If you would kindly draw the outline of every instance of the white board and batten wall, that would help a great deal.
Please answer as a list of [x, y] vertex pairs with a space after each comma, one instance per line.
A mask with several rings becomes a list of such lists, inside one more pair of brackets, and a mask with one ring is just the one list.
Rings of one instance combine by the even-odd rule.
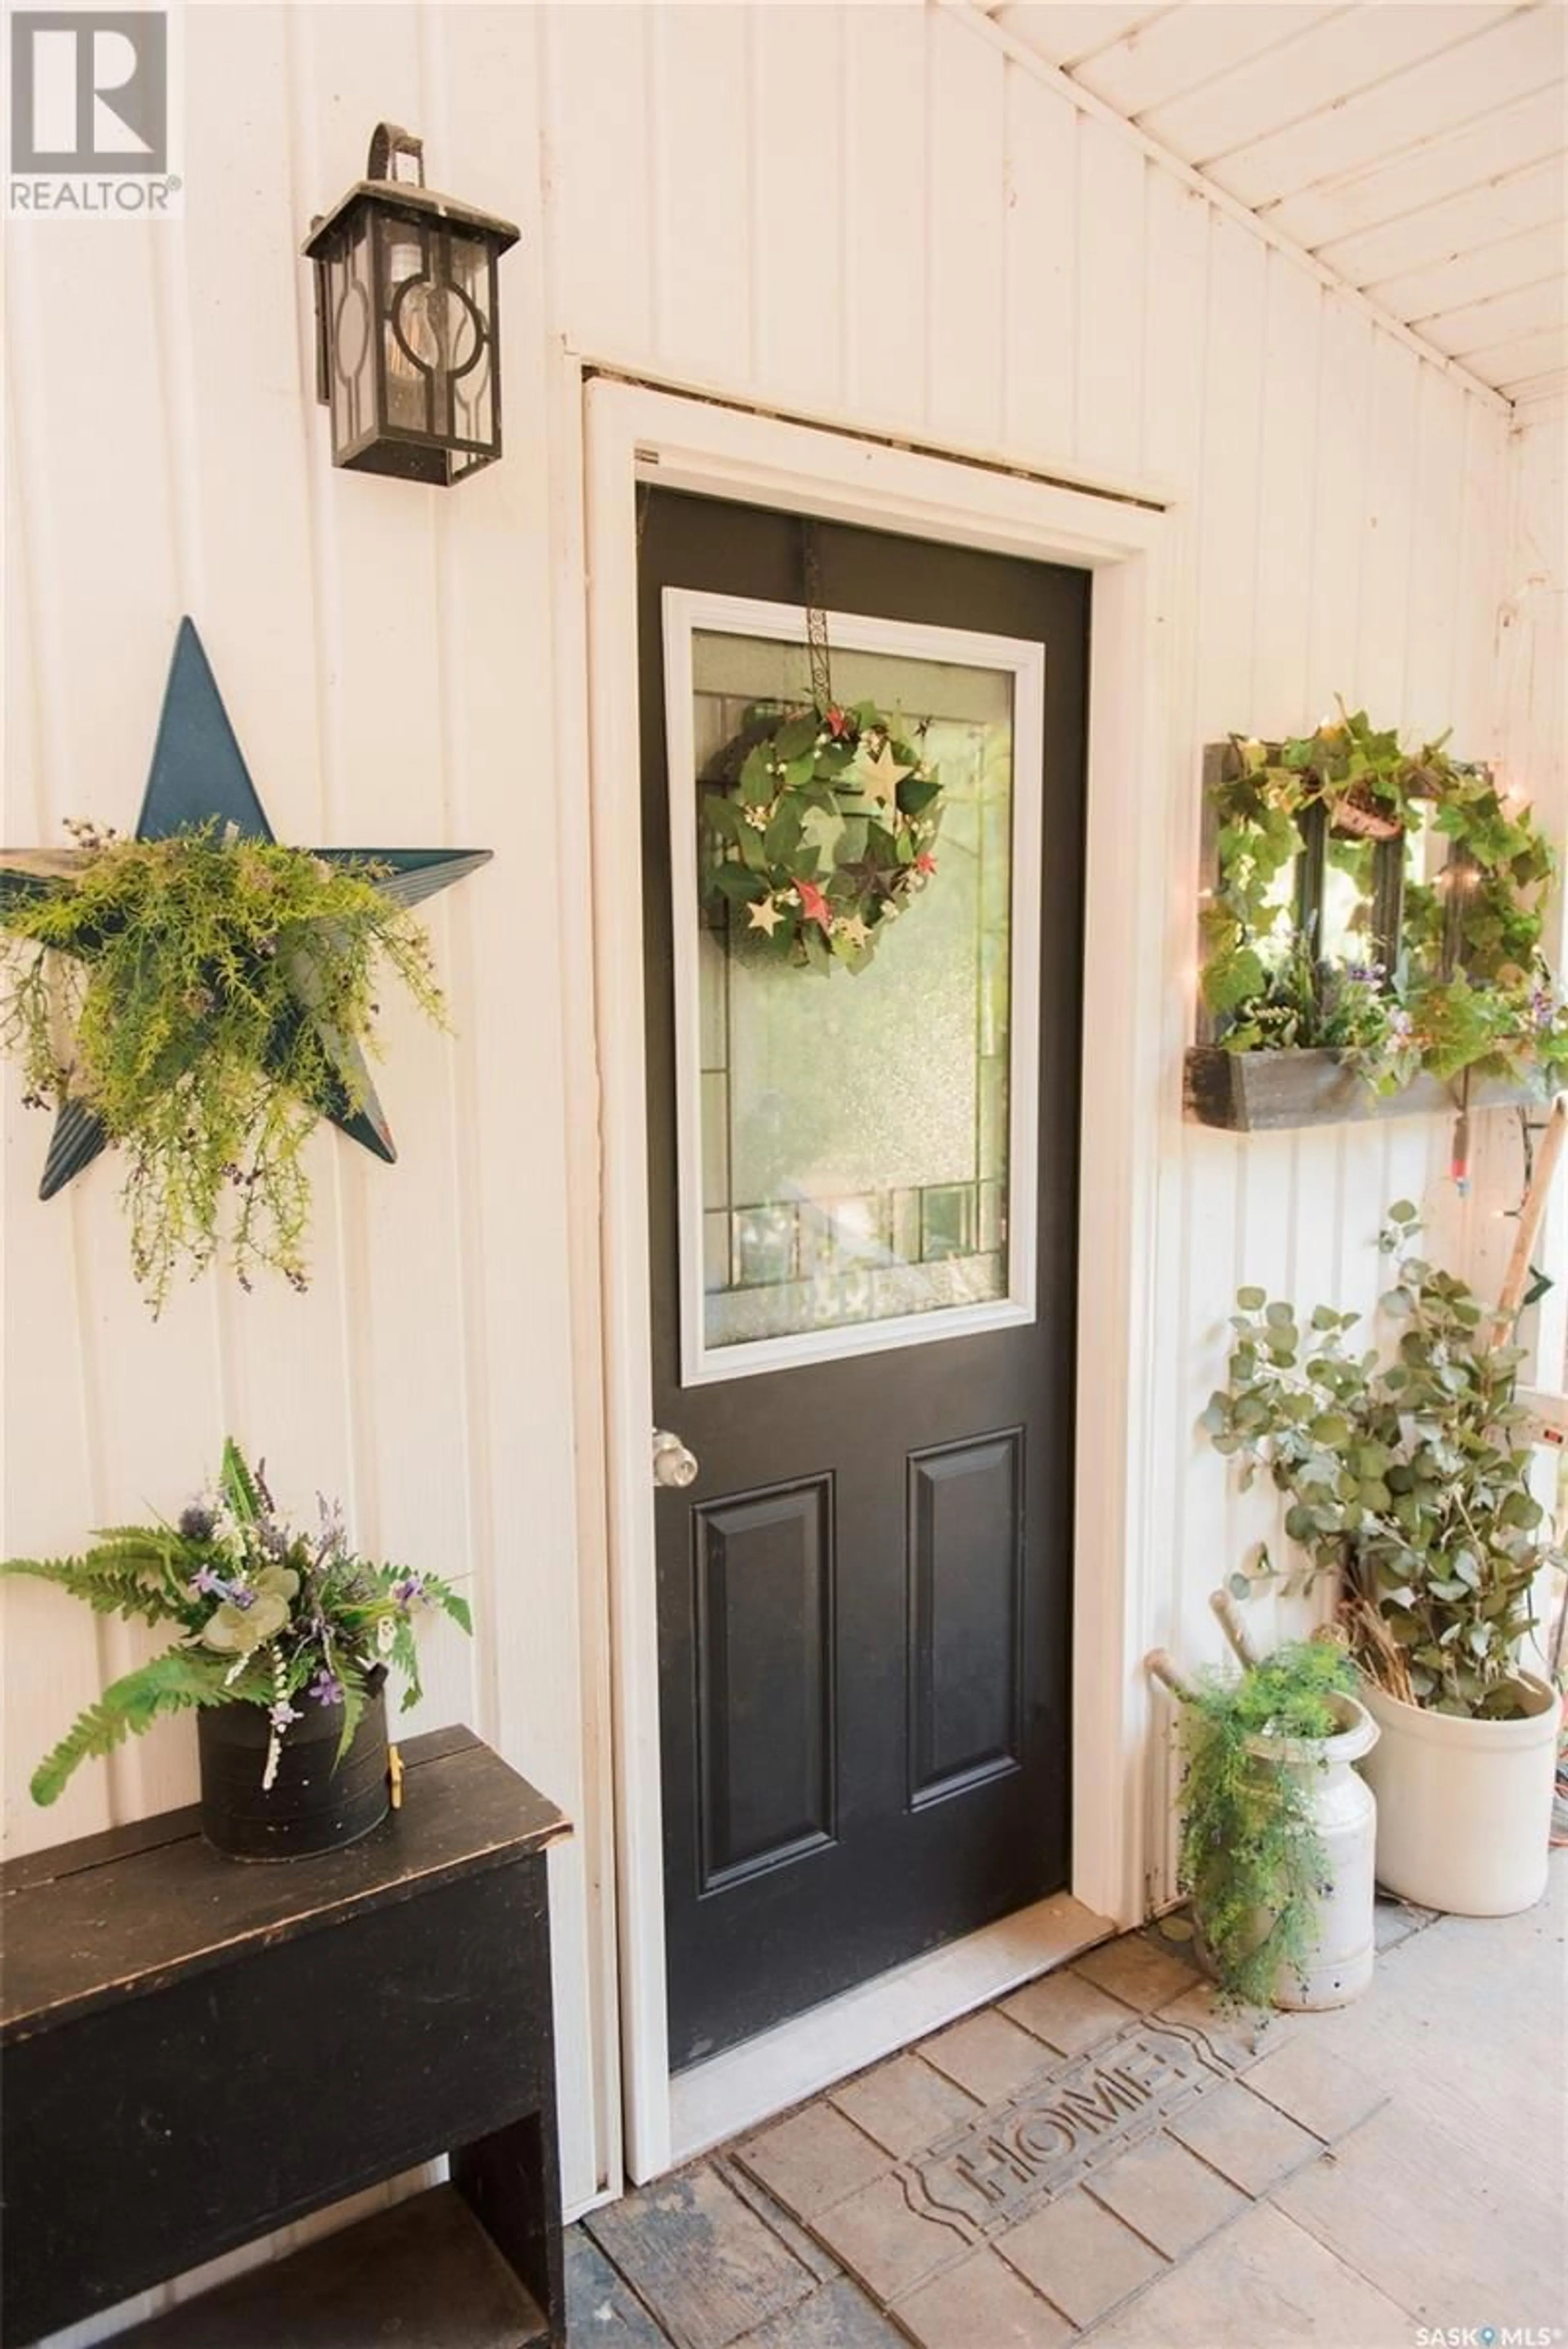
[[[289, 1502], [338, 1491], [365, 1547], [468, 1579], [480, 1630], [432, 1636], [421, 1725], [466, 1718], [579, 1823], [553, 1861], [566, 2194], [578, 2209], [619, 2179], [588, 826], [580, 367], [585, 363], [1172, 502], [1179, 548], [1167, 657], [1179, 783], [1168, 842], [1167, 1027], [1155, 1257], [1161, 1389], [1149, 1468], [1168, 1547], [1148, 1564], [1150, 1635], [1193, 1661], [1214, 1647], [1205, 1596], [1262, 1527], [1193, 1437], [1237, 1281], [1366, 1305], [1378, 1279], [1369, 1244], [1387, 1200], [1428, 1188], [1448, 1138], [1429, 1122], [1240, 1141], [1181, 1123], [1179, 1071], [1190, 1001], [1199, 744], [1231, 728], [1273, 735], [1307, 727], [1334, 698], [1508, 762], [1523, 789], [1552, 742], [1500, 659], [1500, 614], [1519, 585], [1508, 411], [1193, 191], [955, 8], [195, 6], [186, 12], [187, 196], [178, 224], [32, 222], [9, 237], [7, 841], [58, 842], [67, 814], [128, 826], [143, 782], [177, 618], [194, 615], [278, 836], [301, 843], [484, 844], [496, 862], [428, 909], [456, 1033], [443, 1038], [389, 1001], [381, 1090], [400, 1154], [390, 1171], [332, 1136], [317, 1143], [315, 1276], [308, 1295], [198, 1283], [151, 1326], [131, 1284], [109, 1163], [46, 1208], [33, 1197], [47, 1133], [6, 1074], [5, 1549], [59, 1551], [94, 1526], [177, 1506], [232, 1431], [265, 1457]], [[296, 247], [309, 220], [361, 172], [369, 129], [384, 118], [423, 132], [431, 182], [520, 222], [524, 239], [503, 265], [507, 455], [497, 469], [449, 494], [332, 472], [313, 392], [310, 289]], [[190, 1734], [164, 1731], [80, 1777], [51, 1815], [27, 1803], [32, 1760], [137, 1646], [40, 1587], [5, 1589], [5, 1815], [16, 1852], [191, 1797]], [[1162, 1770], [1148, 1771], [1149, 1891], [1166, 1889]]]

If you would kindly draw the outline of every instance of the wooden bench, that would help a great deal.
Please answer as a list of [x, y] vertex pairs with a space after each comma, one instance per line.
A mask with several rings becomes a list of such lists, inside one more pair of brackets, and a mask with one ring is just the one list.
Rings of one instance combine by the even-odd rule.
[[259, 1867], [221, 1858], [203, 1843], [193, 1807], [55, 1847], [0, 1869], [5, 1963], [0, 2013], [0, 2117], [5, 2190], [3, 2342], [12, 2349], [441, 2154], [451, 2154], [451, 2181], [248, 2273], [120, 2337], [132, 2349], [352, 2349], [394, 2338], [405, 2349], [507, 2349], [565, 2338], [545, 1847], [568, 1829], [560, 1814], [467, 1730], [417, 1738], [405, 1748], [404, 1806], [358, 1844], [310, 1859]]

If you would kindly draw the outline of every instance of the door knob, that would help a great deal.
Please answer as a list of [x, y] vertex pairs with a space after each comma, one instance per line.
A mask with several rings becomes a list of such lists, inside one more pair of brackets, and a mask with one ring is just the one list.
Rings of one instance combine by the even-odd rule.
[[656, 1428], [653, 1433], [652, 1470], [654, 1482], [658, 1486], [683, 1488], [690, 1485], [699, 1474], [699, 1462], [676, 1434]]

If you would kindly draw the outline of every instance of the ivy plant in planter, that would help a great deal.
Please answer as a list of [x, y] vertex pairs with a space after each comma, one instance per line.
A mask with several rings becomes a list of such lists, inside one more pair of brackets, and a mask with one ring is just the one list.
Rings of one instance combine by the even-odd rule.
[[261, 838], [231, 836], [214, 822], [160, 838], [130, 840], [78, 824], [69, 881], [6, 895], [0, 984], [0, 1040], [21, 1059], [29, 1105], [80, 1103], [124, 1154], [133, 1270], [156, 1314], [182, 1262], [197, 1273], [223, 1247], [244, 1285], [266, 1266], [302, 1288], [310, 1201], [304, 1145], [321, 1117], [353, 1113], [365, 1101], [363, 1050], [372, 1048], [379, 972], [389, 971], [429, 1017], [442, 1018], [426, 935], [406, 908], [376, 885], [386, 870], [370, 859], [345, 864]]
[[[1442, 740], [1409, 753], [1358, 710], [1275, 746], [1237, 738], [1210, 795], [1217, 822], [1217, 883], [1202, 911], [1202, 996], [1225, 1054], [1325, 1051], [1363, 1083], [1366, 1108], [1417, 1087], [1409, 1106], [1441, 1106], [1437, 1086], [1472, 1080], [1547, 1092], [1568, 1077], [1568, 1012], [1542, 952], [1542, 899], [1555, 870], [1554, 853], [1528, 810], [1501, 794], [1486, 768], [1451, 759]], [[1394, 864], [1387, 939], [1368, 942], [1358, 957], [1327, 955], [1319, 937], [1278, 901], [1278, 880], [1302, 854], [1308, 831], [1323, 834], [1323, 854], [1370, 894], [1376, 854], [1402, 857], [1406, 835], [1427, 819], [1449, 844], [1449, 864], [1434, 881], [1402, 879]], [[1303, 1123], [1288, 1109], [1230, 1118], [1218, 1098], [1234, 1090], [1212, 1066], [1189, 1073], [1195, 1108], [1219, 1123]], [[1317, 1088], [1323, 1114], [1356, 1113], [1331, 1067]]]

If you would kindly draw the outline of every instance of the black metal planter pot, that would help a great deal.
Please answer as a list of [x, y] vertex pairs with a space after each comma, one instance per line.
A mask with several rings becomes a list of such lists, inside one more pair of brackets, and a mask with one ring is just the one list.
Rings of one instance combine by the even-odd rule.
[[369, 1698], [348, 1753], [334, 1769], [342, 1724], [341, 1707], [306, 1704], [303, 1718], [288, 1726], [271, 1789], [262, 1788], [271, 1727], [265, 1707], [243, 1702], [202, 1709], [198, 1716], [202, 1827], [208, 1843], [226, 1857], [253, 1861], [286, 1860], [314, 1855], [354, 1842], [378, 1826], [389, 1809], [389, 1755], [384, 1696], [380, 1688]]

